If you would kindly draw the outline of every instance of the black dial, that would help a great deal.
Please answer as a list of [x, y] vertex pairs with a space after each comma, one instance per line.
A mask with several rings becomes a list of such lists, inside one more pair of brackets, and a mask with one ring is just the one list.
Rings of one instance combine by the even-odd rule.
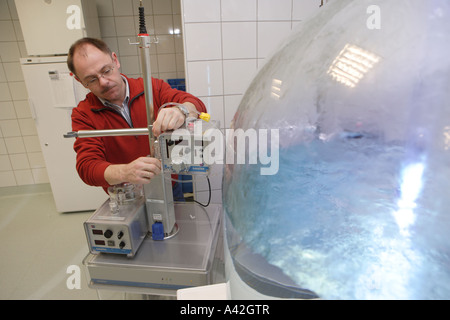
[[112, 231], [108, 229], [108, 231], [107, 229], [104, 233], [104, 237], [108, 239], [112, 237], [113, 233]]

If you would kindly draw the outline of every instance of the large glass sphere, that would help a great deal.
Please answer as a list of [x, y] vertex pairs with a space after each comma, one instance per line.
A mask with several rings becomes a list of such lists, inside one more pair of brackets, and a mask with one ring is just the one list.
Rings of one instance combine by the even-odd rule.
[[[232, 129], [253, 130], [279, 133], [278, 149], [270, 144], [271, 135], [265, 140], [258, 140], [260, 146], [247, 148], [247, 158], [262, 148], [279, 159], [278, 170], [272, 174], [262, 174], [261, 168], [268, 168], [267, 163], [227, 163], [224, 174], [223, 199], [225, 214], [227, 270], [232, 298], [250, 298], [254, 295], [282, 298], [369, 299], [450, 299], [450, 0], [340, 0], [329, 3], [318, 14], [302, 24], [295, 33], [266, 64], [256, 77], [243, 98], [232, 123]], [[226, 143], [237, 153], [235, 136]]]

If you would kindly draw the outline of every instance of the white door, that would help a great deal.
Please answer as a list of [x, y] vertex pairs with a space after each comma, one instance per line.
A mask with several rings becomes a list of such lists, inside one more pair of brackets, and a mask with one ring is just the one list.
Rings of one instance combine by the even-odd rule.
[[[79, 96], [85, 96], [86, 90], [72, 78], [66, 64], [66, 57], [60, 57], [58, 62], [48, 63], [32, 63], [41, 62], [49, 58], [22, 59], [22, 67], [29, 96], [30, 107], [34, 118], [52, 190], [58, 212], [68, 212], [92, 210], [97, 209], [106, 200], [107, 196], [103, 189], [86, 185], [79, 177], [75, 167], [76, 161], [76, 155], [73, 149], [74, 139], [67, 139], [62, 136], [71, 130], [71, 111], [77, 104], [74, 91], [74, 84]], [[24, 60], [29, 61], [24, 65]]]

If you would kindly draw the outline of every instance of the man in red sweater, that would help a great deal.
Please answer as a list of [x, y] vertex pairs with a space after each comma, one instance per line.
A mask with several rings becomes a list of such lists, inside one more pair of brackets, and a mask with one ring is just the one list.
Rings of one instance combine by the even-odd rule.
[[[91, 91], [72, 113], [72, 131], [89, 130], [100, 130], [130, 128], [147, 128], [147, 122], [143, 78], [133, 79], [121, 74], [119, 70], [120, 64], [116, 54], [112, 52], [102, 40], [89, 38], [83, 38], [74, 43], [70, 49], [67, 62], [69, 68], [79, 82]], [[156, 175], [160, 173], [161, 165], [159, 160], [147, 156], [150, 154], [148, 136], [124, 136], [120, 137], [78, 138], [74, 144], [74, 149], [77, 154], [77, 161], [76, 168], [82, 180], [89, 185], [100, 186], [105, 189], [109, 186], [126, 182], [136, 184], [146, 184]], [[188, 93], [173, 89], [164, 81], [152, 78], [153, 96], [155, 119], [153, 126], [153, 132], [156, 136], [165, 131], [177, 129], [184, 124], [186, 117], [197, 117], [197, 111], [206, 112], [205, 105], [199, 99]], [[185, 108], [172, 107], [164, 108], [158, 113], [159, 107], [168, 102], [182, 103]]]

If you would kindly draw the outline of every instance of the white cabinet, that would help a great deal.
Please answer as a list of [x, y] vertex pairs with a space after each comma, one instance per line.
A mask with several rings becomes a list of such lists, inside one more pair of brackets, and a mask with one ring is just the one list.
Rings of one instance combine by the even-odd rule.
[[72, 43], [79, 39], [87, 36], [96, 38], [100, 37], [100, 30], [98, 20], [96, 5], [96, 1], [90, 0], [15, 0], [16, 7], [18, 14], [23, 34], [28, 55], [33, 56], [37, 56], [63, 54], [67, 54]]
[[26, 86], [28, 91], [30, 107], [34, 118], [56, 206], [59, 212], [67, 212], [93, 210], [98, 208], [108, 198], [102, 188], [88, 186], [80, 179], [76, 170], [76, 155], [73, 149], [74, 139], [67, 139], [62, 136], [71, 130], [71, 111], [77, 105], [79, 100], [84, 99], [87, 90], [71, 76], [66, 64], [66, 57], [36, 57], [21, 59]]
[[97, 209], [107, 197], [103, 189], [86, 185], [79, 177], [75, 167], [76, 155], [73, 149], [74, 139], [66, 139], [62, 136], [71, 130], [71, 112], [77, 105], [78, 101], [83, 99], [88, 91], [72, 78], [66, 64], [67, 54], [72, 43], [85, 36], [100, 38], [100, 32], [95, 1], [89, 0], [15, 0], [17, 10], [27, 51], [30, 57], [21, 59], [22, 68], [29, 99], [30, 106], [37, 130], [56, 206], [59, 212], [69, 212], [91, 210]]

